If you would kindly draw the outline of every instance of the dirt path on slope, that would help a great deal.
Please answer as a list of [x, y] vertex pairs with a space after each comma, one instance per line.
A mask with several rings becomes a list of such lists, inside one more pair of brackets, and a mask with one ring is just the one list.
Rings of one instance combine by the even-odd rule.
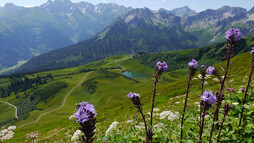
[[23, 124], [18, 127], [21, 127], [26, 126], [26, 125], [38, 122], [42, 116], [43, 116], [56, 111], [60, 109], [64, 106], [68, 96], [72, 93], [72, 91], [82, 84], [89, 74], [91, 74], [92, 72], [89, 73], [88, 72], [81, 82], [70, 90], [65, 97], [65, 98], [61, 106], [51, 111], [47, 112], [46, 112], [42, 114], [34, 121]]
[[5, 103], [13, 107], [14, 109], [15, 107], [16, 112], [15, 113], [15, 117], [18, 118], [17, 114], [18, 110], [17, 112], [17, 107], [5, 101], [0, 101], [0, 102]]
[[115, 64], [116, 64], [124, 70], [126, 70], [126, 68], [118, 63], [117, 64], [117, 60], [115, 60]]
[[180, 95], [173, 97], [169, 98], [170, 101], [174, 99], [181, 98], [181, 97], [185, 97], [186, 95], [185, 93], [184, 95]]

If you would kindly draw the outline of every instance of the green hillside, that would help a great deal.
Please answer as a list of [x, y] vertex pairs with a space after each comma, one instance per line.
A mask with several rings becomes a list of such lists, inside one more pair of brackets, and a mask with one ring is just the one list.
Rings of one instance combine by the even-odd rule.
[[[190, 59], [195, 58], [199, 60], [199, 64], [211, 65], [215, 63], [218, 70], [221, 66], [225, 66], [225, 62], [219, 63], [225, 59], [224, 55], [225, 51], [224, 43], [218, 45], [197, 49], [192, 49], [184, 51], [158, 53], [150, 55], [145, 55], [133, 58], [129, 55], [112, 57], [100, 61], [77, 67], [36, 73], [24, 76], [22, 75], [14, 75], [10, 78], [3, 76], [0, 80], [0, 87], [7, 91], [9, 87], [8, 86], [13, 80], [27, 77], [31, 81], [36, 80], [29, 84], [32, 88], [17, 91], [17, 95], [14, 95], [15, 87], [10, 95], [4, 98], [0, 98], [0, 101], [6, 101], [14, 105], [18, 108], [18, 119], [15, 118], [15, 110], [6, 104], [0, 103], [0, 127], [5, 128], [11, 125], [17, 125], [14, 137], [6, 142], [20, 141], [24, 142], [28, 133], [39, 130], [40, 134], [37, 141], [45, 142], [48, 141], [52, 142], [56, 140], [69, 142], [72, 135], [78, 126], [69, 121], [69, 116], [73, 114], [75, 110], [75, 104], [84, 101], [91, 103], [95, 106], [98, 114], [97, 118], [98, 124], [97, 123], [96, 139], [100, 139], [105, 136], [105, 132], [111, 123], [116, 120], [122, 123], [121, 128], [127, 128], [124, 123], [127, 120], [132, 119], [137, 112], [126, 95], [131, 91], [140, 93], [145, 113], [149, 112], [150, 103], [152, 95], [154, 66], [157, 60], [165, 60], [169, 66], [169, 70], [164, 73], [159, 82], [158, 89], [158, 94], [156, 98], [155, 106], [162, 110], [171, 110], [181, 112], [183, 96], [185, 94], [187, 71], [187, 63]], [[234, 51], [239, 55], [232, 59], [232, 65], [230, 68], [230, 80], [234, 77], [234, 88], [238, 89], [242, 83], [242, 79], [247, 75], [250, 69], [250, 56], [249, 52], [243, 53], [250, 50], [249, 46], [253, 46], [253, 37], [246, 40], [242, 40], [240, 46]], [[192, 103], [199, 101], [199, 97], [200, 87], [199, 80], [193, 80], [191, 89], [189, 106], [188, 110], [195, 110], [196, 106]], [[143, 75], [142, 77], [130, 78], [121, 75], [125, 71], [138, 73]], [[210, 79], [206, 88], [215, 90], [219, 87], [214, 80]], [[115, 142], [117, 138], [122, 139], [120, 136], [116, 135]], [[172, 97], [181, 96], [178, 99]], [[177, 67], [175, 62], [179, 63]], [[139, 139], [133, 139], [138, 141]]]

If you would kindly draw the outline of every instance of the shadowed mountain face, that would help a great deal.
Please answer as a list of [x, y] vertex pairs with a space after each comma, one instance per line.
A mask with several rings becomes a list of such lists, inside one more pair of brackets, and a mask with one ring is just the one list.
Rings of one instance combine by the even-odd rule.
[[92, 37], [97, 33], [102, 30], [116, 18], [120, 15], [129, 11], [132, 8], [128, 8], [114, 4], [103, 4], [93, 5], [89, 3], [82, 2], [78, 3], [73, 3], [68, 0], [48, 0], [48, 2], [38, 7], [28, 8], [16, 6], [11, 3], [7, 3], [4, 7], [0, 7], [0, 39], [1, 37], [0, 50], [1, 55], [0, 62], [0, 69], [14, 65], [19, 61], [23, 60], [27, 60], [42, 53], [55, 49], [67, 46]]
[[54, 68], [59, 68], [76, 66], [103, 59], [110, 56], [124, 54], [134, 54], [141, 50], [145, 50], [150, 53], [179, 50], [199, 47], [223, 41], [225, 41], [224, 36], [227, 29], [231, 27], [239, 27], [244, 35], [252, 35], [254, 30], [253, 21], [254, 14], [251, 14], [251, 12], [241, 8], [229, 7], [226, 6], [216, 10], [208, 10], [198, 13], [194, 13], [188, 16], [179, 17], [167, 11], [161, 10], [154, 12], [147, 8], [135, 9], [121, 16], [101, 32], [94, 37], [90, 39], [71, 46], [51, 51], [50, 52], [39, 56], [32, 59], [18, 70], [20, 72], [27, 72], [43, 70]]

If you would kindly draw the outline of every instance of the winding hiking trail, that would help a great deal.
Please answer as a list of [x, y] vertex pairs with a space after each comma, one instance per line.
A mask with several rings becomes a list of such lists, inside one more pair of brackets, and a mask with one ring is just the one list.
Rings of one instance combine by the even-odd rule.
[[115, 64], [116, 64], [124, 70], [126, 70], [126, 68], [118, 63], [117, 64], [117, 60], [115, 60]]
[[0, 102], [5, 103], [13, 107], [14, 109], [15, 107], [16, 112], [15, 113], [15, 117], [18, 118], [17, 114], [18, 110], [17, 112], [17, 107], [5, 101], [0, 101]]
[[46, 112], [42, 114], [34, 121], [23, 124], [18, 127], [22, 127], [26, 125], [38, 122], [42, 116], [43, 116], [56, 111], [60, 109], [64, 106], [68, 96], [72, 93], [72, 91], [82, 84], [89, 74], [91, 74], [92, 72], [89, 73], [88, 72], [81, 82], [70, 90], [65, 97], [65, 98], [61, 106], [55, 109], [48, 112]]
[[174, 99], [181, 98], [181, 97], [185, 97], [187, 95], [185, 94], [183, 95], [178, 95], [174, 97], [169, 98], [170, 101]]
[[[126, 68], [118, 63], [117, 64], [117, 60], [115, 60], [115, 64], [116, 64], [121, 68], [123, 69], [121, 70], [126, 70]], [[110, 96], [106, 102], [107, 106], [108, 105], [110, 101], [113, 96], [118, 95], [119, 94], [115, 94], [115, 95]]]

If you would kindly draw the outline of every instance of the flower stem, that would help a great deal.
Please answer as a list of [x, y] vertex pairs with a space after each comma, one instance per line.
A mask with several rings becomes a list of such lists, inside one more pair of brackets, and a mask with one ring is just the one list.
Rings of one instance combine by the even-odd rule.
[[145, 126], [146, 139], [146, 143], [149, 143], [150, 142], [150, 138], [148, 133], [146, 120], [145, 117], [145, 115], [143, 113], [142, 108], [140, 103], [138, 106], [138, 109], [143, 119]]
[[220, 137], [223, 126], [224, 121], [225, 123], [226, 117], [227, 116], [229, 111], [230, 111], [231, 107], [228, 103], [226, 103], [223, 108], [225, 110], [223, 112], [224, 116], [222, 120], [222, 122], [220, 128], [219, 133], [217, 137], [217, 143], [220, 141]]
[[183, 128], [184, 117], [187, 104], [188, 96], [190, 85], [190, 83], [192, 78], [191, 67], [189, 70], [189, 78], [187, 83], [188, 83], [186, 91], [186, 94], [185, 103], [182, 116], [181, 123], [180, 140], [181, 138], [180, 142], [182, 143], [183, 131], [182, 127]]
[[[218, 121], [218, 114], [220, 109], [221, 103], [221, 102], [223, 99], [223, 90], [224, 86], [227, 76], [230, 63], [230, 60], [233, 49], [232, 50], [233, 46], [233, 42], [232, 44], [231, 40], [229, 45], [227, 45], [228, 52], [227, 50], [227, 63], [225, 71], [224, 77], [221, 83], [221, 86], [220, 91], [218, 96], [221, 98], [217, 100], [217, 103], [216, 108], [214, 114], [213, 122], [212, 127], [210, 134], [210, 138], [209, 143], [211, 143], [212, 139], [213, 132], [215, 123], [215, 121]], [[218, 126], [219, 126], [217, 122], [216, 124]]]
[[154, 87], [153, 94], [152, 104], [151, 113], [151, 125], [152, 127], [153, 119], [153, 111], [155, 99], [156, 94], [156, 90], [159, 76], [158, 72], [156, 72], [155, 75]]
[[[200, 127], [200, 132], [199, 139], [199, 143], [202, 143], [202, 136], [204, 124], [205, 112], [206, 112], [204, 108], [203, 107], [203, 112], [202, 119]], [[201, 112], [201, 114], [202, 114], [202, 113]]]
[[[204, 90], [204, 82], [205, 80], [203, 75], [202, 77], [201, 90], [201, 96], [203, 94]], [[201, 120], [202, 116], [201, 118], [202, 114], [202, 106], [200, 101], [200, 126], [202, 121]]]
[[145, 129], [147, 133], [147, 125], [145, 117], [144, 113], [143, 115], [141, 104], [138, 106], [138, 109], [143, 119], [145, 125]]
[[245, 94], [243, 101], [243, 104], [241, 113], [238, 128], [239, 126], [238, 137], [240, 137], [241, 130], [240, 130], [242, 118], [244, 110], [244, 104], [246, 103], [246, 99], [248, 91], [248, 90], [250, 83], [251, 79], [254, 69], [254, 64], [253, 62], [251, 69], [251, 71], [249, 77], [248, 83], [246, 87]]
[[223, 124], [226, 118], [226, 114], [224, 114], [224, 116], [222, 120], [222, 121], [219, 132], [217, 139], [217, 143], [220, 141], [220, 137], [223, 126]]
[[[151, 114], [151, 126], [150, 130], [152, 131], [152, 126], [153, 128], [152, 124], [153, 126], [153, 111], [155, 99], [156, 94], [156, 90], [159, 77], [159, 72], [161, 71], [157, 70], [156, 69], [155, 76], [154, 86], [153, 95], [152, 103]], [[152, 136], [151, 138], [151, 143], [152, 141]]]

